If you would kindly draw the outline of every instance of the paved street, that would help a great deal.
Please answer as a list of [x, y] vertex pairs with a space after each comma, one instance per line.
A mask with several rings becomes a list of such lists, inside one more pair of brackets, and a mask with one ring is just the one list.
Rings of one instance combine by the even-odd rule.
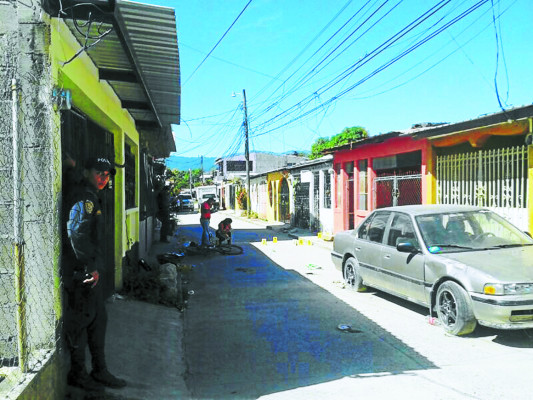
[[[340, 274], [333, 269], [327, 249], [318, 246], [298, 245], [285, 234], [263, 229], [257, 225], [234, 219], [235, 241], [244, 248], [244, 255], [230, 257], [217, 255], [190, 257], [188, 261], [196, 265], [194, 279], [190, 286], [195, 292], [184, 315], [183, 351], [187, 370], [186, 382], [192, 398], [302, 398], [352, 398], [356, 394], [377, 398], [464, 399], [529, 398], [533, 385], [529, 377], [533, 364], [533, 340], [522, 332], [502, 332], [479, 327], [472, 336], [461, 338], [446, 335], [440, 327], [428, 324], [425, 309], [378, 292], [356, 293], [343, 288]], [[199, 240], [198, 214], [180, 215], [180, 235]], [[352, 326], [353, 333], [340, 332], [337, 328], [340, 323]], [[217, 212], [213, 217], [212, 227], [226, 214]], [[278, 236], [278, 243], [272, 243], [272, 236]], [[269, 240], [266, 245], [260, 243], [262, 238]]]
[[[344, 288], [341, 277], [331, 264], [328, 243], [314, 240], [314, 245], [299, 245], [285, 233], [265, 228], [266, 224], [252, 223], [234, 218], [234, 240], [245, 249], [241, 256], [223, 256], [216, 253], [186, 258], [185, 262], [195, 266], [186, 290], [194, 290], [183, 314], [175, 308], [128, 299], [109, 302], [108, 357], [111, 370], [128, 381], [127, 388], [115, 390], [107, 389], [105, 400], [175, 399], [345, 399], [364, 398], [381, 399], [529, 399], [533, 390], [533, 339], [522, 332], [506, 332], [479, 327], [472, 335], [460, 338], [447, 335], [440, 327], [428, 324], [426, 309], [376, 291], [356, 293]], [[170, 244], [154, 243], [155, 254], [174, 249], [176, 240], [191, 239], [198, 242], [200, 238], [199, 214], [181, 214], [177, 235]], [[221, 219], [231, 214], [221, 212], [213, 214], [212, 227]], [[342, 324], [351, 325], [351, 332], [342, 332], [337, 327]], [[278, 244], [271, 240], [278, 236]]]

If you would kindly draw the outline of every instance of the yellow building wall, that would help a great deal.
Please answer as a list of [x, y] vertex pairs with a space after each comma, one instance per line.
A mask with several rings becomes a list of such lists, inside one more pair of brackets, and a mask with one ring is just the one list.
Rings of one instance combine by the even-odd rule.
[[[529, 224], [528, 224], [530, 234], [533, 230], [533, 196], [533, 179], [533, 145], [529, 145], [527, 149], [528, 162], [527, 179], [527, 188], [528, 208]], [[529, 118], [529, 134], [533, 136], [533, 118]]]
[[[268, 173], [267, 178], [267, 216], [267, 220], [272, 222], [279, 220], [280, 183], [280, 182], [285, 176], [279, 171]], [[272, 198], [272, 201], [269, 200]]]
[[[126, 110], [121, 107], [121, 102], [107, 82], [98, 80], [98, 70], [84, 51], [68, 64], [65, 64], [81, 47], [64, 22], [58, 18], [50, 21], [51, 33], [51, 40], [50, 53], [54, 85], [60, 88], [70, 90], [72, 95], [72, 104], [94, 122], [113, 134], [114, 138], [115, 162], [122, 165], [125, 160], [124, 145], [126, 141], [132, 146], [136, 161], [136, 205], [139, 205], [139, 134], [136, 129], [134, 121]], [[118, 168], [114, 178], [115, 192], [115, 280], [117, 289], [122, 288], [122, 271], [121, 266], [123, 257], [132, 244], [139, 241], [139, 208], [129, 209], [126, 217], [125, 202], [125, 172], [123, 168]]]
[[436, 195], [437, 191], [437, 184], [435, 170], [435, 155], [434, 150], [429, 140], [427, 144], [426, 155], [426, 173], [423, 179], [426, 179], [426, 204], [436, 204], [437, 199]]

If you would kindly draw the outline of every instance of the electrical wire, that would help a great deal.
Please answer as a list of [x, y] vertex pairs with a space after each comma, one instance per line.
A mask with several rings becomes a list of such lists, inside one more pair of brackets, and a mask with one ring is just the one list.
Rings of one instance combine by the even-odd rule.
[[[374, 16], [378, 13], [381, 8], [384, 7], [388, 0], [386, 0], [361, 23], [339, 44], [332, 50], [315, 66], [312, 69], [308, 74], [292, 85], [292, 90], [296, 90], [308, 81], [314, 76], [319, 73], [329, 65], [353, 45], [373, 27], [392, 11], [396, 6], [400, 4], [403, 0], [401, 0], [388, 12], [373, 25], [364, 32], [357, 38], [348, 46], [341, 51], [325, 65], [321, 68], [318, 68], [339, 49], [345, 44], [347, 40], [351, 37]], [[363, 9], [361, 8], [352, 17], [339, 29], [341, 29], [354, 17]], [[365, 5], [369, 3], [367, 2]]]
[[[419, 41], [408, 49], [379, 67], [369, 74], [348, 88], [338, 93], [321, 105], [313, 108], [300, 114], [287, 122], [281, 123], [275, 127], [256, 134], [256, 136], [264, 135], [294, 122], [310, 115], [309, 114], [321, 109], [327, 104], [337, 100], [341, 97], [378, 73], [389, 67], [400, 59], [404, 57], [442, 32], [480, 7], [489, 0], [482, 0], [477, 3], [447, 23], [442, 27], [438, 29], [430, 35]], [[335, 82], [333, 82], [327, 89], [329, 90]], [[300, 106], [302, 102], [296, 104], [296, 106]], [[271, 122], [272, 120], [266, 122]]]
[[[499, 93], [498, 84], [498, 79], [499, 57], [499, 50], [502, 46], [502, 56], [503, 54], [503, 44], [500, 40], [500, 36], [498, 33], [498, 29], [496, 24], [496, 20], [494, 6], [494, 0], [491, 0], [492, 17], [492, 21], [494, 28], [495, 39], [496, 49], [496, 58], [494, 78], [494, 86], [496, 97], [500, 108], [504, 113], [506, 108], [503, 107]], [[508, 98], [508, 92], [507, 95]]]
[[[452, 40], [444, 45], [425, 59], [417, 64], [420, 65], [431, 57], [441, 51], [441, 49], [445, 47], [452, 42], [456, 44], [457, 48], [456, 48], [421, 72], [405, 81], [392, 87], [370, 95], [361, 97], [361, 96], [350, 98], [350, 100], [358, 100], [371, 98], [389, 92], [407, 84], [418, 78], [438, 65], [446, 59], [458, 51], [461, 50], [470, 63], [475, 66], [475, 64], [471, 57], [464, 51], [464, 47], [473, 40], [475, 39], [488, 28], [493, 25], [492, 21], [486, 25], [478, 32], [468, 40], [463, 43], [462, 45], [458, 43], [455, 37], [450, 34]], [[381, 84], [381, 87], [398, 79], [399, 77], [412, 70], [412, 67], [410, 67], [400, 74]], [[495, 17], [501, 22], [501, 16], [505, 14], [518, 0], [514, 0], [510, 5]], [[476, 19], [458, 34], [461, 35], [468, 29], [478, 22]], [[482, 79], [486, 82], [488, 86], [492, 89], [493, 85], [481, 74]], [[488, 9], [484, 14], [491, 11]], [[365, 92], [367, 93], [372, 92], [372, 90]]]
[[[326, 30], [339, 16], [348, 6], [354, 0], [349, 0], [321, 30], [300, 52], [297, 56], [292, 59], [276, 76], [274, 79], [278, 80], [281, 75], [288, 70], [288, 68], [294, 64], [305, 52]], [[358, 11], [340, 28], [316, 51], [304, 62], [302, 66], [292, 73], [289, 77], [285, 79], [282, 83], [265, 101], [266, 101], [277, 91], [297, 72], [315, 55], [354, 17], [360, 11]], [[267, 85], [260, 90], [252, 100], [260, 96], [274, 81], [270, 81]], [[371, 1], [369, 0], [358, 10], [361, 10]]]
[[[449, 0], [445, 1], [443, 0], [410, 23], [384, 42], [346, 69], [335, 78], [331, 80], [326, 84], [317, 89], [313, 94], [308, 96], [292, 106], [287, 108], [282, 112], [266, 121], [259, 126], [259, 129], [264, 128], [273, 123], [277, 120], [303, 106], [307, 105], [317, 94], [325, 93], [345, 79], [351, 76], [355, 71], [363, 66], [383, 52], [390, 46], [422, 23], [451, 1]], [[335, 95], [332, 99], [337, 99]]]
[[[281, 143], [273, 133], [282, 128], [297, 122], [303, 123], [321, 114], [321, 122], [337, 101], [355, 89], [390, 67], [445, 31], [452, 26], [484, 5], [488, 0], [479, 1], [471, 7], [447, 21], [443, 21], [450, 13], [442, 17], [429, 28], [416, 36], [404, 50], [386, 60], [361, 78], [348, 85], [348, 81], [356, 71], [360, 69], [381, 54], [402, 42], [407, 38], [407, 34], [412, 32], [424, 22], [434, 15], [450, 2], [443, 0], [434, 6], [394, 35], [355, 62], [317, 88], [313, 89], [311, 93], [289, 107], [281, 107], [281, 101], [295, 95], [303, 86], [298, 87], [295, 83], [272, 103], [249, 114], [249, 121], [253, 122], [254, 130], [250, 132], [250, 141], [259, 136], [266, 135]], [[339, 51], [346, 51], [345, 47], [337, 46], [334, 51], [329, 50], [328, 57], [323, 57], [314, 68], [323, 66], [319, 72], [325, 72], [324, 68], [340, 56]], [[225, 154], [235, 155], [241, 147], [243, 140], [242, 125]], [[317, 50], [273, 92], [268, 98], [272, 98], [272, 94], [283, 89], [286, 84], [295, 77], [304, 65], [320, 52]], [[498, 51], [501, 39], [495, 21], [494, 1], [491, 0], [493, 13], [493, 23]], [[431, 66], [403, 84], [408, 82], [423, 74], [460, 49], [455, 50], [439, 60]], [[304, 75], [297, 80], [311, 85], [311, 77], [315, 82], [318, 72], [312, 76]], [[234, 123], [231, 119], [220, 122], [227, 132]], [[263, 121], [261, 119], [276, 108], [281, 109], [277, 114]], [[379, 20], [374, 23], [373, 28], [386, 16], [382, 15]], [[323, 50], [330, 39], [318, 49]], [[322, 95], [329, 93], [326, 99], [322, 100]], [[286, 72], [288, 65], [286, 69], [279, 73], [277, 77]], [[501, 107], [501, 101], [497, 92], [498, 99]], [[317, 71], [312, 69], [307, 74]], [[342, 42], [347, 44], [346, 37]], [[346, 21], [342, 27], [348, 26]], [[495, 86], [497, 75], [496, 70], [495, 79]], [[401, 85], [394, 86], [391, 90]], [[336, 93], [331, 91], [337, 89]]]
[[183, 86], [193, 77], [196, 72], [207, 59], [216, 48], [221, 42], [231, 29], [244, 12], [253, 0], [249, 0], [248, 2], [243, 9], [235, 19], [230, 26], [225, 32], [215, 45], [200, 63], [182, 85]]
[[[211, 58], [222, 62], [236, 67], [244, 70], [252, 72], [256, 74], [270, 78], [274, 80], [279, 80], [279, 79], [273, 76], [267, 74], [245, 66], [229, 61], [222, 58], [211, 55]], [[206, 53], [193, 47], [182, 42], [180, 42], [180, 47], [185, 47], [190, 49], [199, 53], [205, 54]]]

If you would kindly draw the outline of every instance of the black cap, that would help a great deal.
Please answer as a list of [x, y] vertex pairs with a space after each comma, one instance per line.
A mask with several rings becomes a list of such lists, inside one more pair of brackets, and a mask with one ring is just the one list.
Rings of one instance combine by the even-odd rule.
[[103, 172], [108, 171], [111, 175], [115, 175], [116, 174], [116, 170], [108, 159], [104, 157], [91, 157], [85, 161], [85, 168], [88, 169], [94, 169], [97, 171]]

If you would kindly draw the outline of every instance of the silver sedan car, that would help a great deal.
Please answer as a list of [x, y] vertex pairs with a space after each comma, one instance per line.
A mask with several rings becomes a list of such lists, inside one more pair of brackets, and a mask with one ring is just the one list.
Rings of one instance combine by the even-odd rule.
[[518, 329], [533, 328], [533, 239], [529, 236], [492, 211], [478, 207], [443, 205], [417, 205], [392, 207], [375, 210], [354, 230], [340, 232], [335, 235], [332, 256], [334, 264], [342, 273], [346, 284], [354, 290], [363, 291], [367, 285], [428, 307], [432, 316], [435, 311], [445, 331], [455, 335], [464, 335], [472, 332], [477, 324], [500, 329]]

